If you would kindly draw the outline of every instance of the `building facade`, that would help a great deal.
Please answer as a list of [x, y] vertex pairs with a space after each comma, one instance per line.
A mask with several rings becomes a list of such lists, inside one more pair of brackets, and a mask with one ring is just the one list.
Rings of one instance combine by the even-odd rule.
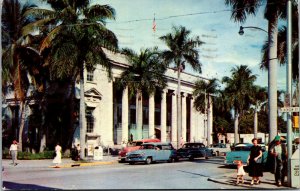
[[[177, 143], [177, 71], [169, 68], [165, 74], [167, 81], [167, 87], [162, 91], [160, 95], [156, 94], [149, 97], [143, 96], [142, 101], [138, 102], [137, 96], [129, 96], [128, 88], [124, 87], [124, 90], [118, 90], [115, 86], [116, 79], [120, 77], [123, 71], [127, 69], [130, 65], [124, 55], [107, 52], [107, 56], [113, 62], [112, 73], [114, 79], [110, 80], [107, 75], [107, 71], [98, 64], [96, 68], [93, 72], [89, 72], [85, 71], [85, 79], [84, 90], [86, 109], [86, 120], [84, 124], [86, 127], [86, 148], [92, 148], [98, 145], [113, 147], [132, 140], [136, 140], [146, 138], [159, 138], [163, 142], [171, 142], [175, 147]], [[194, 100], [192, 95], [195, 81], [201, 77], [182, 72], [181, 77], [181, 86], [182, 126], [182, 137], [185, 142], [202, 142], [207, 144], [207, 140], [212, 144], [212, 109], [208, 109], [207, 113], [207, 117], [193, 108]], [[74, 144], [80, 143], [80, 131], [77, 126], [74, 137]], [[143, 112], [141, 129], [136, 126], [139, 112]], [[75, 88], [80, 92], [80, 87], [78, 83]], [[136, 107], [139, 102], [143, 107]], [[143, 108], [138, 112], [137, 108]], [[79, 92], [76, 97], [79, 99]], [[210, 136], [209, 140], [206, 136]]]

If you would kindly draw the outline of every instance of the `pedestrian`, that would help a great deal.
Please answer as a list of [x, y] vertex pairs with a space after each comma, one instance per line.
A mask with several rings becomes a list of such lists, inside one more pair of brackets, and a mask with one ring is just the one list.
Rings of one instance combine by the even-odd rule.
[[285, 144], [281, 142], [281, 136], [277, 135], [274, 140], [276, 142], [269, 148], [270, 150], [271, 158], [273, 158], [272, 164], [273, 164], [271, 171], [275, 176], [275, 181], [277, 186], [280, 187], [284, 181], [287, 171], [287, 149]]
[[184, 141], [183, 137], [181, 137], [180, 140], [180, 148], [182, 148], [185, 142]]
[[259, 177], [262, 177], [263, 175], [263, 169], [261, 164], [262, 162], [262, 151], [261, 146], [259, 146], [257, 142], [257, 138], [253, 138], [252, 141], [253, 145], [250, 150], [250, 153], [247, 160], [248, 165], [249, 175], [252, 179], [250, 184], [253, 185], [255, 182], [255, 184], [259, 184], [260, 182]]
[[18, 164], [17, 161], [17, 157], [18, 147], [17, 143], [18, 144], [16, 140], [13, 140], [13, 142], [10, 147], [9, 151], [12, 158], [12, 165], [16, 166]]
[[58, 142], [57, 145], [55, 147], [55, 152], [56, 156], [54, 157], [53, 162], [54, 163], [56, 168], [59, 168], [59, 166], [58, 166], [61, 162], [61, 155], [62, 157], [61, 152], [62, 148], [61, 147]]
[[237, 164], [237, 175], [236, 184], [239, 184], [239, 180], [241, 180], [242, 184], [244, 183], [244, 175], [246, 174], [244, 170], [244, 167], [241, 160], [236, 160], [238, 161], [235, 161], [236, 166]]

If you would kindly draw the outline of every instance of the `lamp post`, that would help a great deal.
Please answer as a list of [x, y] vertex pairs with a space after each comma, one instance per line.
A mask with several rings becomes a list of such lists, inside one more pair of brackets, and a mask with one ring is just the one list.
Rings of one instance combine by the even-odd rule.
[[[268, 121], [269, 119], [269, 143], [277, 134], [277, 82], [276, 84], [277, 76], [277, 61], [276, 63], [277, 57], [277, 43], [274, 43], [271, 38], [272, 35], [268, 35], [268, 60], [267, 60], [269, 68], [268, 71], [268, 96], [269, 100], [268, 104], [269, 114]], [[248, 26], [246, 27], [240, 26], [239, 34], [242, 35], [244, 34], [244, 29], [250, 28], [262, 31], [268, 34], [269, 33], [265, 30], [261, 28], [253, 26]], [[272, 32], [277, 32], [277, 29], [273, 29], [276, 30]]]

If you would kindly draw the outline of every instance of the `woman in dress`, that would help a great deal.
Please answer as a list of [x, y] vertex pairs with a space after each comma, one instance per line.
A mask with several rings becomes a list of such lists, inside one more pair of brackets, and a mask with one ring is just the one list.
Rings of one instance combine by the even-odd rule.
[[251, 185], [253, 185], [255, 180], [257, 181], [254, 183], [259, 184], [260, 182], [259, 177], [261, 177], [263, 176], [263, 172], [262, 169], [263, 169], [261, 165], [262, 161], [262, 151], [261, 147], [257, 144], [257, 139], [255, 138], [253, 139], [252, 140], [253, 146], [251, 147], [250, 154], [249, 154], [247, 162], [249, 167], [249, 176], [252, 177]]
[[61, 155], [62, 157], [61, 152], [62, 148], [61, 147], [59, 144], [58, 142], [55, 148], [55, 151], [56, 155], [53, 161], [53, 162], [55, 165], [55, 167], [59, 167], [58, 166], [61, 162]]

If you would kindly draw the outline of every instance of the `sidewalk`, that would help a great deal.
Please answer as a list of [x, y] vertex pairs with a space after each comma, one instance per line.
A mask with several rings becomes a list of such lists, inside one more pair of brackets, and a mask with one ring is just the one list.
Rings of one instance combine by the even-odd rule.
[[286, 181], [282, 186], [278, 187], [275, 183], [274, 179], [274, 174], [273, 174], [269, 172], [264, 172], [263, 175], [263, 177], [260, 177], [260, 179], [261, 183], [257, 185], [256, 184], [252, 185], [250, 184], [251, 180], [251, 176], [250, 178], [247, 174], [244, 176], [244, 184], [239, 183], [241, 184], [236, 185], [236, 173], [230, 173], [222, 176], [216, 177], [211, 178], [213, 177], [208, 178], [208, 181], [212, 181], [218, 183], [224, 184], [231, 185], [237, 189], [247, 188], [250, 189], [266, 189], [285, 190], [293, 190], [298, 188], [291, 188], [286, 186]]
[[[117, 163], [118, 163], [118, 158], [117, 156], [105, 155], [104, 157], [103, 155], [103, 160], [96, 161], [92, 160], [82, 161], [73, 161], [72, 159], [68, 158], [64, 158], [63, 157], [62, 162], [59, 166], [59, 168], [66, 168], [79, 167], [88, 166], [107, 165]], [[19, 160], [17, 161], [18, 165], [16, 166], [12, 166], [11, 164], [11, 160], [9, 159], [3, 159], [2, 162], [3, 167], [4, 165], [4, 169], [9, 168], [16, 168], [14, 167], [21, 168], [39, 168], [43, 167], [50, 168], [55, 168], [55, 165], [52, 163], [53, 159], [33, 160]]]

